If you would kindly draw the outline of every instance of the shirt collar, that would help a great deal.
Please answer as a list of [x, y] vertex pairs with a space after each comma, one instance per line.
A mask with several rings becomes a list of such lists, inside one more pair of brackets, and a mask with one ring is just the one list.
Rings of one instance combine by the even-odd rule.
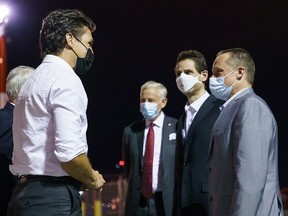
[[204, 102], [210, 95], [206, 90], [205, 94], [204, 94], [199, 98], [197, 100], [190, 104], [187, 103], [184, 108], [185, 112], [187, 112], [189, 110], [193, 110], [197, 112], [200, 108]]
[[252, 88], [250, 87], [246, 88], [245, 88], [235, 94], [230, 98], [221, 106], [220, 107], [221, 112], [233, 99], [234, 101], [234, 97], [235, 98], [242, 92], [247, 89]]
[[[163, 111], [162, 110], [160, 114], [153, 122], [156, 126], [161, 127], [163, 126], [164, 119], [164, 115], [165, 116]], [[151, 122], [152, 121], [146, 120], [146, 124], [145, 122], [146, 127], [150, 127], [149, 126]]]
[[65, 67], [65, 69], [73, 71], [75, 73], [73, 69], [65, 60], [58, 56], [50, 54], [49, 54], [45, 56], [43, 60], [44, 63], [50, 63], [50, 62], [63, 66], [61, 67]]

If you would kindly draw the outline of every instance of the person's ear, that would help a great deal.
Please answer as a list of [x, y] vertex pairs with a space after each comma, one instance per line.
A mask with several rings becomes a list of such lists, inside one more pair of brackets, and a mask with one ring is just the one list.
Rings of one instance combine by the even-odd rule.
[[167, 98], [163, 98], [161, 101], [161, 109], [162, 109], [166, 106], [168, 99]]
[[239, 67], [238, 66], [237, 73], [237, 79], [240, 80], [241, 80], [245, 73], [245, 67], [241, 67], [243, 66]]
[[65, 36], [67, 44], [68, 45], [71, 47], [75, 46], [74, 45], [74, 38], [72, 34], [71, 33], [67, 33]]
[[208, 78], [208, 72], [209, 71], [205, 70], [200, 72], [199, 81], [205, 82]]

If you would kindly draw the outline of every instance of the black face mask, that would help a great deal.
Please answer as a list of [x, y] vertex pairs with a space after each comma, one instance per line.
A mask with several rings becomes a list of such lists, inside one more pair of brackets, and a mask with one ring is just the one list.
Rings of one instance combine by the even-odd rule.
[[76, 56], [77, 56], [77, 60], [76, 65], [74, 70], [77, 75], [81, 75], [85, 74], [91, 69], [94, 59], [94, 54], [93, 54], [91, 49], [86, 47], [80, 40], [76, 38], [87, 50], [86, 56], [83, 58], [78, 57], [78, 56], [74, 50], [72, 49]]
[[[81, 75], [85, 74], [91, 69], [93, 62], [94, 58], [94, 54], [92, 53], [91, 49], [87, 49], [87, 52], [85, 58], [81, 58], [77, 56], [77, 60], [75, 69], [74, 70], [77, 75]], [[76, 52], [75, 54], [77, 55]]]

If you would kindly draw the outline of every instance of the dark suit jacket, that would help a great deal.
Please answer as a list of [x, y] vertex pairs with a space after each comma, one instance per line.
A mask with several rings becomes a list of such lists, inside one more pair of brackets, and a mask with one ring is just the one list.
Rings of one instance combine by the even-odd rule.
[[0, 109], [0, 152], [1, 156], [2, 154], [6, 156], [8, 160], [12, 158], [13, 144], [12, 130], [13, 116], [14, 105], [10, 103], [7, 103], [4, 108]]
[[12, 193], [12, 191], [15, 185], [15, 178], [11, 173], [9, 169], [9, 164], [11, 163], [13, 147], [12, 125], [13, 121], [13, 111], [14, 107], [11, 103], [7, 103], [4, 108], [0, 109], [0, 177], [1, 181], [0, 188], [0, 215], [6, 215], [6, 211], [7, 205]]
[[207, 161], [210, 142], [211, 131], [215, 121], [220, 113], [219, 107], [225, 102], [217, 99], [211, 94], [202, 105], [194, 118], [192, 123], [185, 138], [183, 138], [182, 131], [184, 127], [186, 115], [184, 112], [178, 121], [177, 126], [177, 138], [175, 174], [175, 204], [177, 215], [180, 215], [180, 209], [184, 207], [188, 207], [194, 204], [200, 204], [206, 209], [207, 213], [209, 212], [208, 193], [208, 170]]
[[[124, 129], [122, 147], [123, 145], [123, 158], [125, 161], [125, 173], [128, 181], [128, 185], [125, 208], [125, 216], [135, 216], [136, 214], [140, 199], [141, 193], [141, 182], [142, 172], [143, 144], [145, 125], [145, 120], [141, 120], [130, 125]], [[173, 201], [174, 183], [174, 167], [175, 163], [176, 133], [175, 129], [176, 127], [176, 119], [169, 117], [165, 115], [164, 120], [162, 135], [162, 139], [160, 161], [162, 181], [162, 186], [163, 200], [165, 212], [165, 216], [172, 216]]]

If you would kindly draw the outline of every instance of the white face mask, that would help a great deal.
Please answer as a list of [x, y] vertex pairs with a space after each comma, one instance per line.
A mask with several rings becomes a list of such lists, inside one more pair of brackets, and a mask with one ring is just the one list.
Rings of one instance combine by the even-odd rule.
[[234, 69], [234, 70], [227, 74], [226, 76], [222, 77], [210, 77], [209, 82], [209, 88], [211, 92], [216, 98], [221, 99], [227, 101], [232, 91], [232, 88], [235, 83], [237, 80], [230, 86], [226, 86], [225, 83], [225, 78], [231, 74], [238, 69]]
[[158, 105], [157, 103], [145, 102], [144, 103], [140, 103], [140, 111], [145, 119], [152, 120], [158, 115]]
[[197, 77], [191, 76], [193, 75], [188, 75], [183, 72], [182, 72], [178, 78], [177, 76], [176, 83], [178, 88], [181, 92], [185, 94], [186, 93], [193, 87], [194, 87], [195, 84], [199, 82], [200, 83], [202, 83], [198, 80], [199, 74]]

